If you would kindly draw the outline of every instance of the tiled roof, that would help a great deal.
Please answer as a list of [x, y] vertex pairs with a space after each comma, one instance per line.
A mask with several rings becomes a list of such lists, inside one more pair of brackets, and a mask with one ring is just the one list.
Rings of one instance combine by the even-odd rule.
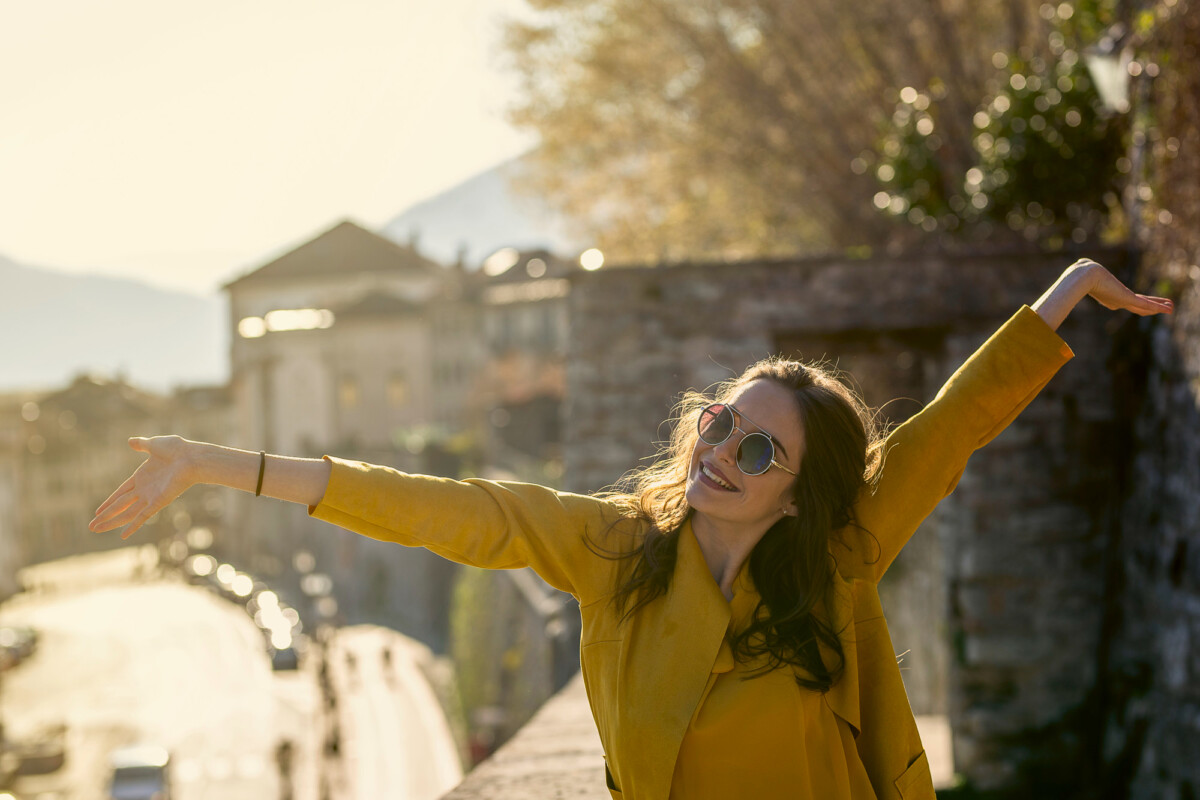
[[348, 221], [344, 221], [304, 244], [225, 285], [224, 289], [264, 281], [285, 281], [303, 277], [348, 275], [362, 273], [399, 273], [419, 277], [444, 274], [443, 267], [419, 254], [414, 248], [400, 245]]

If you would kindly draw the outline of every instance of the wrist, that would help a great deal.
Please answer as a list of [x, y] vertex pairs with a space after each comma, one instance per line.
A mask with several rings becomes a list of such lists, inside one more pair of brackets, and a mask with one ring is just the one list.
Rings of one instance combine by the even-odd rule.
[[1076, 295], [1075, 300], [1077, 301], [1088, 295], [1095, 284], [1103, 267], [1091, 261], [1081, 261], [1073, 264], [1065, 271], [1061, 279], [1065, 289]]
[[1052, 329], [1056, 330], [1082, 298], [1088, 295], [1095, 281], [1092, 262], [1082, 260], [1070, 266], [1064, 271], [1050, 288], [1031, 307]]
[[184, 440], [182, 471], [190, 484], [221, 484], [221, 476], [229, 473], [229, 465], [224, 463], [229, 457], [228, 449], [208, 443]]

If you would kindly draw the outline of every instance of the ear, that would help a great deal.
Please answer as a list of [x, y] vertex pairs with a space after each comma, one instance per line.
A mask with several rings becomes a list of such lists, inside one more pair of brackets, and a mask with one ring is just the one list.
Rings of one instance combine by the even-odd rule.
[[793, 501], [789, 501], [782, 506], [782, 510], [785, 515], [794, 517], [799, 515], [798, 508]]

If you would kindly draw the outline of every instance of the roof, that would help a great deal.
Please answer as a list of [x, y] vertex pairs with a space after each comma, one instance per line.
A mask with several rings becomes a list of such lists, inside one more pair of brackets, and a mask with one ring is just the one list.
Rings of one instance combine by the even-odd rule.
[[163, 402], [161, 397], [133, 387], [121, 379], [111, 379], [84, 374], [76, 376], [68, 386], [42, 396], [36, 401], [43, 411], [70, 411], [75, 414], [80, 425], [85, 428], [106, 424], [116, 418], [150, 417]]
[[362, 273], [406, 274], [412, 277], [424, 277], [444, 274], [444, 267], [420, 254], [412, 247], [401, 245], [365, 229], [351, 221], [345, 220], [311, 240], [252, 271], [226, 284], [223, 288], [228, 289], [246, 284], [267, 281], [284, 281], [313, 276], [335, 276]]

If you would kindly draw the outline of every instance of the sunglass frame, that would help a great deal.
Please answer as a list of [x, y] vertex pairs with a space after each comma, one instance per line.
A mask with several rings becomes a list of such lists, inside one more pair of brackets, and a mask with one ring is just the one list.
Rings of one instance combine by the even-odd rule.
[[[764, 475], [773, 465], [794, 477], [798, 474], [775, 459], [776, 451], [774, 439], [768, 434], [762, 431], [747, 432], [738, 424], [739, 418], [755, 424], [731, 403], [711, 403], [702, 408], [697, 419], [697, 432], [701, 440], [711, 446], [718, 446], [728, 440], [736, 429], [743, 434], [735, 455], [735, 464], [742, 473], [748, 476]], [[747, 439], [753, 436], [763, 437], [768, 444], [770, 456], [768, 464], [759, 472], [748, 471], [742, 464], [742, 449]], [[718, 406], [722, 409], [714, 417], [714, 421], [722, 413], [729, 412], [731, 420], [730, 430], [719, 441], [711, 441], [705, 437], [703, 422], [707, 413], [713, 408]]]

